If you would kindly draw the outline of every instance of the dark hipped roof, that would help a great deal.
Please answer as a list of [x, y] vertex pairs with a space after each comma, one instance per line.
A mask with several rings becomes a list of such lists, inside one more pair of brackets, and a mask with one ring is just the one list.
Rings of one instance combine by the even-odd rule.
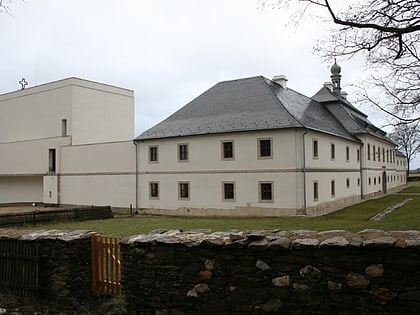
[[355, 107], [343, 97], [336, 94], [326, 87], [322, 87], [312, 98], [326, 107], [329, 111], [344, 127], [347, 131], [356, 136], [362, 134], [369, 134], [391, 143], [395, 143], [387, 137], [385, 132], [377, 127], [368, 120], [367, 116]]
[[276, 83], [261, 76], [221, 82], [211, 88], [166, 119], [140, 135], [136, 140], [142, 140], [173, 137], [234, 132], [292, 128], [306, 128], [315, 130], [357, 141], [331, 113], [322, 104], [291, 89], [286, 89]]

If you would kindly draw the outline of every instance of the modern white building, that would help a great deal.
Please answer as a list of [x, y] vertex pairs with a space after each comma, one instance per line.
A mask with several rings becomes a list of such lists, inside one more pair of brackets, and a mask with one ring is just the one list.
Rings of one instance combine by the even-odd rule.
[[363, 198], [393, 191], [406, 184], [405, 169], [396, 157], [395, 145], [384, 132], [373, 125], [364, 114], [347, 101], [340, 91], [341, 68], [335, 63], [332, 68], [331, 83], [325, 85], [311, 99], [287, 87], [286, 76], [277, 76], [272, 81], [260, 76], [218, 83], [165, 120], [140, 135], [137, 139], [139, 151], [139, 183], [140, 207], [144, 213], [187, 215], [244, 215], [269, 216], [326, 213], [357, 202]]
[[0, 95], [0, 204], [21, 203], [39, 203], [59, 205], [106, 205], [111, 204], [115, 207], [128, 207], [135, 202], [135, 146], [132, 140], [134, 133], [134, 92], [129, 90], [76, 78], [69, 78], [59, 81]]
[[327, 213], [370, 197], [394, 191], [406, 184], [405, 157], [395, 150], [395, 144], [342, 95], [340, 85], [340, 68], [336, 63], [332, 68], [331, 83], [326, 84], [312, 97], [307, 97], [287, 87], [286, 76], [278, 76], [270, 80], [260, 76], [218, 83], [169, 117], [134, 139], [134, 93], [130, 90], [75, 78], [71, 78], [5, 94], [0, 95], [0, 204], [39, 203], [65, 206], [110, 205], [115, 209], [137, 209], [143, 213], [177, 215], [237, 215], [270, 216]]

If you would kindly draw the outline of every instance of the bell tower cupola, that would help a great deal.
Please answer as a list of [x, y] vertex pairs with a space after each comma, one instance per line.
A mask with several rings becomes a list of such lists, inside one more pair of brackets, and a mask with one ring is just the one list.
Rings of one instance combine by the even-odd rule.
[[341, 96], [341, 68], [337, 63], [335, 59], [335, 63], [331, 66], [331, 79], [333, 87], [332, 91], [336, 94], [340, 96]]

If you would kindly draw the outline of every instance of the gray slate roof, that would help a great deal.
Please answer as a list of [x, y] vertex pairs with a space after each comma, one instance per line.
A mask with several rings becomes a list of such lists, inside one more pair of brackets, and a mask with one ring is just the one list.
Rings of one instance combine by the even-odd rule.
[[[337, 98], [322, 89], [312, 98], [307, 97], [291, 89], [286, 89], [276, 83], [261, 76], [249, 78], [220, 82], [196, 98], [166, 119], [144, 132], [136, 139], [141, 140], [198, 135], [275, 129], [298, 128], [307, 128], [349, 139], [355, 141], [359, 141], [353, 134], [359, 128], [349, 123], [346, 127], [342, 124], [347, 120], [348, 112], [338, 106], [332, 106], [332, 112], [328, 105], [341, 102]], [[346, 101], [349, 108], [363, 120], [367, 117]]]

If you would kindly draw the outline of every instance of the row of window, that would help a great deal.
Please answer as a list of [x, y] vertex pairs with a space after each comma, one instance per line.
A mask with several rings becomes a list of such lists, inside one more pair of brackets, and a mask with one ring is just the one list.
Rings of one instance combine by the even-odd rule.
[[[273, 202], [273, 182], [258, 182], [259, 194], [259, 202]], [[222, 201], [236, 201], [236, 182], [222, 182]], [[191, 195], [190, 188], [191, 185], [190, 182], [178, 182], [178, 200], [190, 200]], [[149, 198], [152, 200], [156, 200], [160, 198], [160, 188], [159, 182], [149, 182]]]
[[[258, 152], [258, 159], [263, 159], [272, 158], [272, 138], [262, 138], [257, 140]], [[235, 160], [234, 140], [222, 140], [221, 143], [221, 160]], [[189, 162], [189, 144], [185, 143], [177, 144], [177, 158], [179, 162]], [[155, 145], [151, 145], [149, 148], [149, 163], [159, 163], [159, 147]]]
[[[375, 145], [372, 145], [372, 149], [370, 144], [368, 144], [367, 147], [367, 159], [369, 160], [381, 162], [391, 163], [395, 164], [396, 163], [395, 156], [395, 150], [392, 150], [379, 147], [381, 146], [376, 147]], [[405, 165], [405, 163], [406, 162], [397, 160], [398, 165], [400, 165], [400, 162]]]
[[[319, 183], [318, 181], [314, 181], [313, 184], [313, 199], [314, 201], [318, 201], [319, 197]], [[336, 180], [334, 179], [330, 181], [330, 192], [331, 198], [335, 198], [336, 192]], [[346, 178], [345, 184], [347, 189], [351, 188], [350, 187], [350, 178]], [[357, 185], [360, 186], [360, 178], [357, 178]]]
[[[318, 159], [319, 157], [318, 139], [312, 139], [312, 155], [313, 159]], [[336, 146], [334, 142], [330, 142], [330, 160], [334, 161], [336, 158]], [[351, 161], [350, 160], [350, 148], [349, 146], [345, 146], [345, 157], [347, 162]], [[356, 161], [360, 163], [360, 149], [356, 149]]]

